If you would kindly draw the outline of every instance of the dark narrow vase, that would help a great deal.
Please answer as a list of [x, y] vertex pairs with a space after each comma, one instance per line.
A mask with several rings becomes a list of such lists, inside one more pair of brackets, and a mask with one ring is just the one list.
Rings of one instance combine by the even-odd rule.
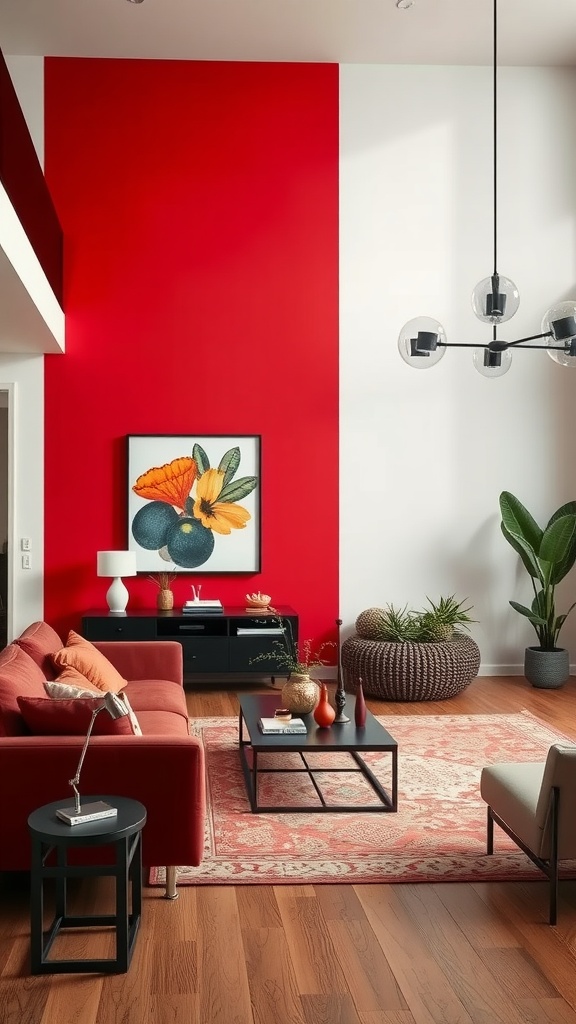
[[364, 727], [366, 723], [366, 705], [363, 690], [363, 684], [361, 679], [359, 679], [356, 694], [355, 709], [354, 713], [355, 723], [357, 727]]

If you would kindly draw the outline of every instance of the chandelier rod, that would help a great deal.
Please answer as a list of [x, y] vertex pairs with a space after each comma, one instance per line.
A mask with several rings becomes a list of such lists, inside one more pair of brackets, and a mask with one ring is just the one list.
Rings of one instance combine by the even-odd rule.
[[[485, 344], [479, 343], [461, 343], [437, 341], [437, 348], [460, 347], [475, 349], [485, 349], [489, 351], [504, 351], [517, 343], [515, 342], [496, 342], [494, 348], [492, 343]], [[531, 349], [546, 350], [547, 352], [556, 350], [559, 351], [565, 351], [566, 345], [547, 346], [549, 345], [534, 345], [526, 344], [521, 346], [520, 351]]]
[[498, 123], [497, 110], [497, 0], [493, 0], [493, 246], [494, 266], [493, 273], [496, 277], [498, 273], [497, 266], [497, 221], [498, 199], [497, 174], [497, 147], [498, 143], [497, 134]]
[[532, 346], [524, 344], [531, 341], [552, 336], [552, 332], [550, 331], [529, 336], [510, 342], [498, 342], [496, 336], [496, 329], [494, 326], [493, 331], [493, 342], [486, 345], [480, 342], [474, 343], [463, 343], [447, 342], [440, 340], [437, 341], [437, 347], [458, 347], [481, 348], [490, 348], [493, 343], [495, 343], [503, 348], [507, 348], [520, 345], [525, 348], [549, 348], [548, 345], [541, 345]]

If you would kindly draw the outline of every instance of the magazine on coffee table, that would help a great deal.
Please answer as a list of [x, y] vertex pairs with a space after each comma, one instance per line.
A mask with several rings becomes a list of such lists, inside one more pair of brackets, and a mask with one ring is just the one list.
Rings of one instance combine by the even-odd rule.
[[306, 727], [302, 719], [298, 718], [293, 718], [286, 722], [283, 722], [277, 718], [268, 718], [264, 717], [259, 719], [259, 726], [262, 733], [267, 735], [278, 734], [276, 735], [289, 734], [306, 734]]

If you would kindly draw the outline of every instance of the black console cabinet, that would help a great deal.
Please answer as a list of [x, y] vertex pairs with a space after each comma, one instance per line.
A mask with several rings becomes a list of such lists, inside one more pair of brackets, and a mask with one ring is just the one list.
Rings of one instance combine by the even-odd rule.
[[[203, 674], [250, 673], [255, 675], [288, 676], [288, 670], [278, 664], [273, 655], [275, 641], [283, 641], [278, 631], [280, 624], [277, 616], [231, 606], [224, 608], [223, 613], [200, 613], [184, 614], [179, 610], [162, 611], [144, 610], [129, 611], [124, 615], [98, 611], [86, 612], [82, 618], [82, 634], [89, 641], [112, 641], [177, 640], [182, 644], [185, 674]], [[277, 612], [282, 618], [290, 621], [294, 640], [298, 641], [298, 615], [291, 607], [278, 607]], [[263, 653], [269, 653], [269, 657], [254, 664], [250, 660]]]

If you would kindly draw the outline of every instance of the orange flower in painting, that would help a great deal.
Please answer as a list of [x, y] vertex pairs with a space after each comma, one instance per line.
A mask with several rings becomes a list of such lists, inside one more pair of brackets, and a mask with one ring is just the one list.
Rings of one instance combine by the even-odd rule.
[[160, 467], [155, 467], [138, 477], [132, 489], [139, 496], [146, 499], [164, 501], [178, 508], [183, 509], [197, 475], [197, 463], [192, 457], [182, 457]]
[[194, 517], [200, 520], [205, 527], [218, 534], [229, 535], [232, 529], [243, 529], [251, 516], [249, 512], [237, 503], [221, 502], [217, 501], [223, 486], [225, 472], [215, 469], [207, 469], [198, 480], [196, 491], [196, 500], [194, 506]]

